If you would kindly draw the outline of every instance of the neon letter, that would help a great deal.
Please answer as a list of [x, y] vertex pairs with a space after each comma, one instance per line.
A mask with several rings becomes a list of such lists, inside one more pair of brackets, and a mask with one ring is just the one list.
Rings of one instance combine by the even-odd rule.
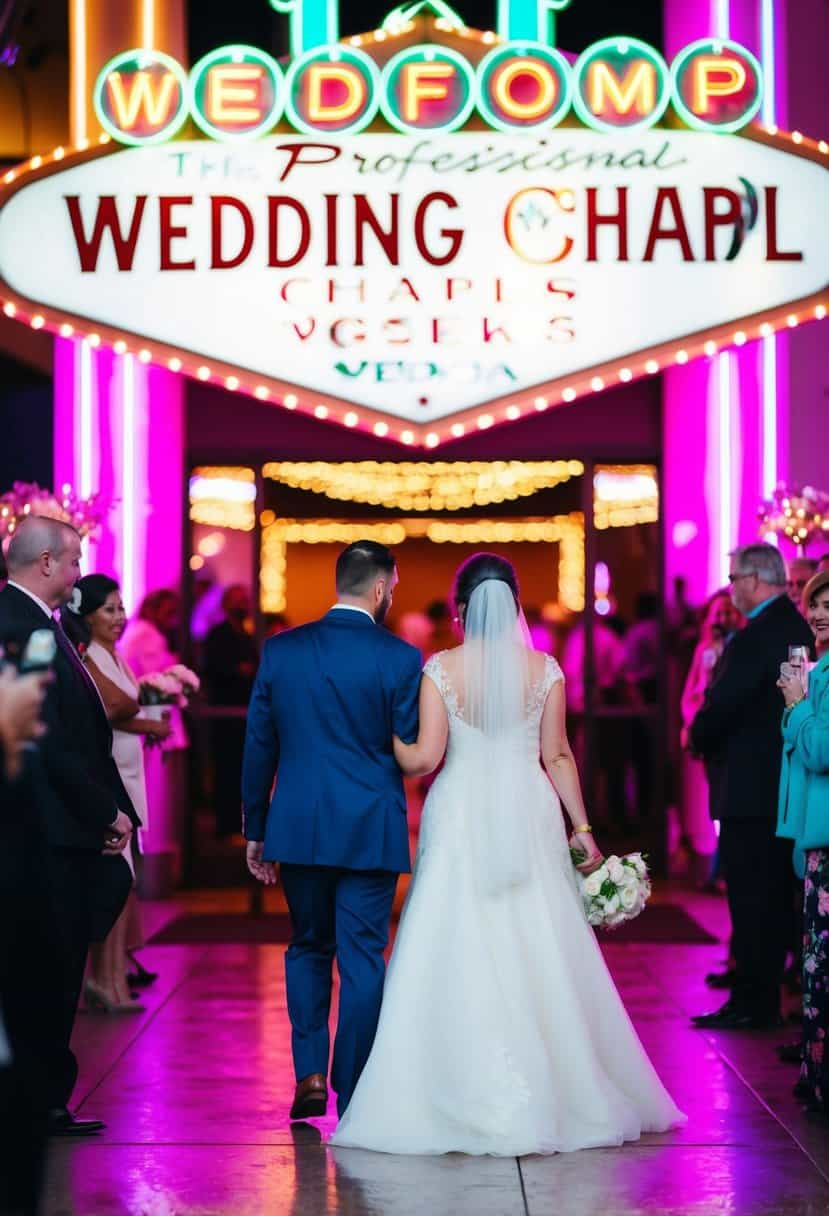
[[719, 57], [702, 57], [693, 63], [693, 77], [692, 108], [695, 114], [702, 116], [709, 113], [713, 107], [709, 104], [710, 98], [731, 96], [740, 92], [746, 83], [746, 72], [742, 63], [735, 59], [727, 59]]
[[420, 120], [420, 102], [428, 100], [445, 100], [449, 94], [448, 84], [444, 83], [456, 75], [456, 69], [453, 64], [446, 62], [416, 62], [405, 64], [403, 70], [403, 116], [406, 122], [414, 124]]
[[160, 81], [147, 71], [139, 71], [132, 75], [126, 88], [120, 72], [114, 71], [107, 77], [107, 87], [118, 124], [125, 132], [134, 129], [142, 110], [149, 125], [154, 128], [161, 128], [168, 119], [175, 90], [178, 82], [171, 72], [164, 73]]
[[630, 64], [621, 82], [608, 64], [597, 60], [588, 67], [588, 87], [590, 108], [596, 116], [602, 114], [608, 101], [617, 115], [628, 114], [633, 109], [642, 116], [650, 114], [656, 106], [656, 72], [653, 65], [644, 60]]
[[[494, 94], [501, 109], [512, 118], [530, 120], [540, 117], [554, 105], [557, 93], [557, 83], [550, 69], [542, 63], [527, 59], [516, 59], [506, 64], [496, 76]], [[515, 99], [511, 91], [511, 86], [514, 80], [523, 76], [532, 78], [537, 86], [536, 98], [527, 102], [521, 102]]]
[[[327, 64], [313, 63], [309, 69], [308, 84], [308, 116], [311, 122], [343, 122], [349, 120], [359, 112], [365, 101], [366, 92], [363, 78], [356, 70], [344, 64]], [[345, 86], [345, 99], [335, 104], [323, 102], [323, 89], [326, 82]]]
[[261, 84], [265, 74], [263, 67], [256, 64], [217, 64], [209, 69], [206, 105], [206, 118], [216, 126], [232, 126], [258, 123], [263, 118], [264, 110], [261, 98]]

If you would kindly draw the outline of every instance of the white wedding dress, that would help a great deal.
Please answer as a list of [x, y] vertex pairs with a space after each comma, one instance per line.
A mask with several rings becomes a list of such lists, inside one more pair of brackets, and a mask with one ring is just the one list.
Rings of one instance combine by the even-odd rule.
[[[514, 1156], [618, 1145], [686, 1122], [654, 1071], [624, 1008], [582, 909], [559, 800], [540, 764], [540, 722], [549, 690], [563, 676], [557, 663], [548, 657], [543, 677], [531, 690], [522, 727], [495, 742], [465, 722], [439, 654], [424, 669], [441, 693], [450, 722], [446, 761], [427, 798], [412, 882], [389, 967], [378, 1029], [372, 1053], [331, 1143], [398, 1154], [464, 1153]], [[504, 770], [523, 775], [504, 809], [505, 828], [519, 841], [524, 871], [517, 881], [493, 891], [480, 878], [488, 860], [474, 844], [481, 836], [479, 773]]]

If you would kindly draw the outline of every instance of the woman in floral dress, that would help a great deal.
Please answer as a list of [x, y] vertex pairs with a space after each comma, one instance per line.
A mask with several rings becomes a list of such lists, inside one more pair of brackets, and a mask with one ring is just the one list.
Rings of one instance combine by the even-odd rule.
[[784, 744], [777, 834], [795, 841], [795, 866], [801, 870], [805, 862], [803, 997], [804, 1007], [803, 1053], [801, 1072], [795, 1091], [807, 1109], [824, 1117], [829, 1115], [829, 1052], [825, 1051], [829, 1027], [829, 569], [815, 575], [804, 589], [804, 609], [815, 635], [818, 664], [809, 672], [807, 692], [799, 673], [784, 663], [779, 684], [786, 703], [782, 725]]

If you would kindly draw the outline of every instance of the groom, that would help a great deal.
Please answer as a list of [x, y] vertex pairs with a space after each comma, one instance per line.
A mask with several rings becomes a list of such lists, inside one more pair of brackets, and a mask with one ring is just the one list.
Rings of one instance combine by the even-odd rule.
[[380, 627], [389, 611], [398, 577], [394, 555], [382, 545], [368, 540], [355, 542], [340, 554], [336, 567], [337, 604], [319, 621], [283, 633], [267, 641], [248, 711], [242, 789], [248, 868], [257, 879], [269, 885], [276, 882], [278, 862], [294, 930], [286, 958], [286, 985], [297, 1087], [290, 1118], [301, 1119], [326, 1113], [329, 1054], [328, 1023], [335, 955], [340, 978], [339, 1014], [331, 1074], [339, 1115], [344, 1113], [371, 1049], [379, 1016], [385, 972], [384, 953], [398, 873], [410, 871], [406, 806], [401, 775], [393, 756], [393, 735], [409, 742], [417, 738], [421, 660], [419, 652]]

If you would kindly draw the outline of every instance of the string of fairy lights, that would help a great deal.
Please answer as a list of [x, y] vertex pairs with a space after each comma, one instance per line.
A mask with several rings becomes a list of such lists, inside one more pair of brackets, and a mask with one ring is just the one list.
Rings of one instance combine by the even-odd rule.
[[[260, 596], [264, 613], [285, 612], [288, 603], [288, 545], [348, 544], [364, 537], [394, 547], [409, 539], [425, 539], [438, 544], [498, 545], [516, 543], [559, 545], [558, 578], [560, 604], [570, 612], [581, 612], [585, 602], [584, 518], [581, 512], [519, 519], [452, 518], [452, 512], [476, 507], [484, 508], [524, 498], [585, 474], [581, 461], [378, 462], [268, 462], [262, 469], [266, 479], [336, 501], [376, 505], [402, 512], [403, 519], [358, 521], [324, 518], [305, 520], [282, 518], [271, 508], [261, 511]], [[212, 527], [252, 531], [256, 523], [255, 469], [231, 466], [204, 466], [194, 469], [190, 484], [190, 517], [193, 522]], [[597, 529], [625, 527], [659, 520], [658, 470], [652, 465], [602, 465], [594, 469], [594, 518]], [[408, 518], [409, 511], [424, 512]]]

